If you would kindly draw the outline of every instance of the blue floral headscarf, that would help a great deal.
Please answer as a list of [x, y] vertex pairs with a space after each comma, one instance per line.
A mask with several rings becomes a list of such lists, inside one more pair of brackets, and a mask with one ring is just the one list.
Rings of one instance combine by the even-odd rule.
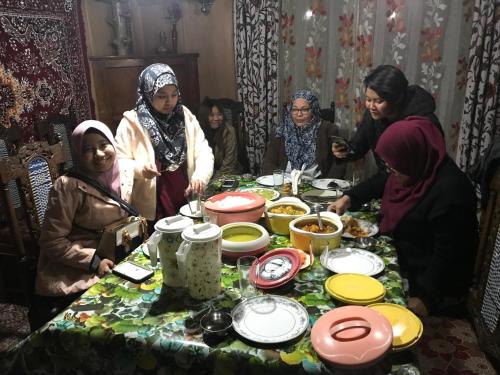
[[[316, 142], [317, 132], [321, 122], [320, 113], [320, 107], [318, 99], [310, 90], [299, 90], [292, 96], [285, 115], [283, 125], [276, 130], [276, 135], [278, 138], [283, 137], [285, 142], [285, 148], [287, 157], [292, 169], [300, 169], [305, 162], [307, 169], [315, 164]], [[307, 125], [303, 127], [296, 126], [292, 118], [291, 110], [294, 101], [299, 98], [307, 100], [311, 108], [312, 112], [311, 122]]]
[[171, 171], [175, 170], [186, 161], [186, 145], [184, 115], [181, 97], [179, 92], [177, 104], [171, 113], [167, 115], [161, 113], [155, 110], [152, 104], [154, 95], [163, 87], [170, 84], [178, 87], [177, 79], [172, 69], [166, 64], [157, 63], [149, 66], [142, 71], [139, 77], [138, 82], [136, 109], [139, 122], [148, 132], [154, 149], [156, 159], [161, 161], [163, 167]]

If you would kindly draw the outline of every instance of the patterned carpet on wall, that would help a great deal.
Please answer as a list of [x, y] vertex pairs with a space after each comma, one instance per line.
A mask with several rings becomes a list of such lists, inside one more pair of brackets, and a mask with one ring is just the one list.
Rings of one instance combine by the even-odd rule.
[[69, 114], [71, 108], [79, 122], [92, 116], [89, 73], [81, 12], [81, 0], [2, 0], [0, 8], [0, 125], [6, 127], [17, 125], [21, 128], [23, 142], [32, 141], [35, 137], [34, 125], [37, 119], [44, 119], [50, 114]]
[[478, 343], [477, 338], [471, 325], [468, 321], [457, 319], [434, 317], [429, 317], [424, 320], [424, 332], [419, 342], [415, 348], [419, 362], [420, 371], [424, 375], [495, 375], [497, 372], [485, 355], [480, 349]]

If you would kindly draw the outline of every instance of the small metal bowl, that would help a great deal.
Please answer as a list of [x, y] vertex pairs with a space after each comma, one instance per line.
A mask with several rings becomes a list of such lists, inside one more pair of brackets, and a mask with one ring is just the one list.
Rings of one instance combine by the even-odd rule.
[[232, 316], [228, 313], [223, 311], [217, 310], [212, 310], [202, 317], [200, 321], [200, 326], [205, 334], [210, 335], [221, 337], [225, 336], [229, 333], [232, 326]]
[[372, 237], [359, 237], [355, 239], [355, 241], [360, 248], [364, 249], [373, 248], [375, 247], [377, 243], [377, 239], [376, 239]]

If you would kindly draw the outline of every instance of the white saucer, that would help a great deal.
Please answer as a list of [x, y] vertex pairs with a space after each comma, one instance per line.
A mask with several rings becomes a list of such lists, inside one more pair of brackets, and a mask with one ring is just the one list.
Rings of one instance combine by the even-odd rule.
[[193, 214], [191, 211], [187, 203], [186, 205], [185, 205], [181, 207], [179, 211], [181, 215], [189, 217], [200, 218], [202, 217], [202, 213], [200, 209], [198, 207], [198, 202], [195, 200], [190, 202], [191, 207], [193, 211]]
[[[261, 176], [256, 179], [256, 182], [260, 184], [260, 185], [269, 186], [274, 186], [274, 179], [273, 175], [264, 175], [266, 176]], [[285, 176], [284, 177], [284, 183], [291, 183], [291, 179], [289, 177]]]
[[342, 189], [347, 189], [351, 186], [350, 185], [349, 181], [338, 179], [327, 178], [323, 179], [316, 179], [312, 181], [312, 186], [318, 189], [327, 190], [335, 190], [335, 188], [329, 188], [328, 185], [331, 182], [335, 182], [341, 190]]
[[322, 265], [331, 271], [339, 274], [344, 273], [353, 273], [371, 276], [376, 275], [383, 271], [385, 267], [383, 260], [378, 256], [368, 251], [355, 248], [351, 248], [343, 248], [331, 250], [328, 253], [328, 258], [324, 252], [320, 259]]

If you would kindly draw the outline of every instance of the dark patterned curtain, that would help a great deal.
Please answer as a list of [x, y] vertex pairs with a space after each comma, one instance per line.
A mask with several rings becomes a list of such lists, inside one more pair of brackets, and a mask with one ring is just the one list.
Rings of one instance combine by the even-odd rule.
[[78, 122], [92, 117], [90, 88], [80, 0], [1, 0], [0, 5], [0, 126], [6, 127], [17, 126], [21, 128], [23, 141], [28, 142], [35, 138], [34, 125], [37, 119], [42, 119], [51, 114], [69, 114], [71, 108]]
[[486, 149], [500, 132], [500, 4], [494, 0], [476, 0], [474, 8], [473, 27], [467, 75], [467, 83], [463, 114], [460, 129], [457, 156], [457, 163], [465, 171], [475, 164]]
[[234, 7], [235, 47], [237, 82], [239, 100], [244, 102], [246, 131], [248, 136], [247, 149], [251, 172], [256, 175], [260, 172], [263, 156], [271, 130], [275, 127], [278, 121], [278, 91], [277, 72], [278, 54], [279, 12], [280, 2], [273, 0], [234, 0]]

